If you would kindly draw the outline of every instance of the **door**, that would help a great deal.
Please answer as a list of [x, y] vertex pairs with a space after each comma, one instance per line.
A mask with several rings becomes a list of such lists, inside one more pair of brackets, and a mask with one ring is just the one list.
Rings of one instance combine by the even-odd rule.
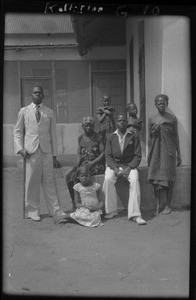
[[44, 96], [43, 103], [47, 106], [52, 109], [54, 109], [53, 97], [52, 78], [40, 78], [42, 79], [36, 78], [24, 78], [22, 79], [21, 80], [21, 107], [29, 105], [32, 102], [31, 95], [33, 87], [36, 85], [42, 86], [42, 87], [44, 91]]
[[[103, 95], [106, 93], [110, 95], [111, 95], [111, 104], [115, 109], [115, 119], [117, 114], [122, 112], [125, 113], [125, 73], [121, 72], [117, 73], [111, 73], [107, 72], [107, 73], [92, 74], [92, 116], [96, 116], [96, 109], [100, 106], [102, 106], [101, 100]], [[98, 123], [97, 122], [96, 118], [95, 119], [95, 130], [97, 130]]]

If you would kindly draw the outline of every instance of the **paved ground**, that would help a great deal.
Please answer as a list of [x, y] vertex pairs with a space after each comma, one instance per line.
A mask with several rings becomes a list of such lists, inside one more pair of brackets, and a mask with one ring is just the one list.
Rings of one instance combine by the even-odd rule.
[[[149, 212], [143, 213], [148, 222], [146, 226], [140, 226], [127, 220], [126, 212], [122, 211], [119, 216], [111, 220], [105, 221], [103, 226], [91, 229], [75, 224], [55, 225], [53, 219], [48, 217], [42, 197], [42, 221], [37, 223], [30, 220], [22, 220], [22, 177], [17, 168], [3, 170], [3, 188], [4, 214], [3, 229], [4, 233], [3, 272], [3, 292], [16, 295], [35, 295], [94, 296], [116, 296], [121, 297], [125, 296], [166, 297], [186, 297], [189, 293], [189, 250], [190, 210], [174, 211], [169, 215], [152, 218]], [[61, 203], [64, 210], [71, 209], [71, 204], [63, 178], [58, 185], [61, 198]]]

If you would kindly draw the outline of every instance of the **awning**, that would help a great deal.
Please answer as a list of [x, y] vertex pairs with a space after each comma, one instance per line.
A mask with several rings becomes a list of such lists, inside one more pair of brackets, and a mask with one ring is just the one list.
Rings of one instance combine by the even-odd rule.
[[126, 22], [124, 18], [116, 16], [106, 16], [108, 15], [101, 16], [83, 15], [85, 16], [77, 15], [72, 15], [71, 18], [75, 35], [76, 41], [79, 47], [79, 54], [82, 56], [86, 54], [92, 47], [99, 46], [124, 46], [126, 43]]

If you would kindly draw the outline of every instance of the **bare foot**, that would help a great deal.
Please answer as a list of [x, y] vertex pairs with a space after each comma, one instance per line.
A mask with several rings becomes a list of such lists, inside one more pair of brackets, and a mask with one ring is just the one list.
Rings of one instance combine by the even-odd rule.
[[165, 215], [170, 214], [172, 210], [170, 207], [166, 206], [162, 212], [159, 214]]

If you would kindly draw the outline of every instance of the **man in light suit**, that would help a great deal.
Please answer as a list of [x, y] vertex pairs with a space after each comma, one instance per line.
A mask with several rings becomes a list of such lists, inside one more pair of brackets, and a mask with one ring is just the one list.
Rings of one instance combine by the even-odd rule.
[[140, 190], [139, 177], [137, 168], [140, 163], [141, 159], [141, 149], [140, 142], [139, 138], [136, 133], [131, 132], [127, 130], [127, 124], [128, 124], [126, 115], [120, 113], [117, 117], [117, 130], [107, 136], [105, 151], [105, 156], [107, 165], [106, 168], [104, 181], [103, 186], [103, 190], [105, 194], [105, 211], [106, 213], [105, 218], [110, 219], [118, 215], [117, 208], [117, 195], [115, 185], [117, 179], [121, 177], [129, 181], [129, 191], [128, 214], [128, 219], [133, 221], [140, 225], [146, 224], [146, 221], [142, 219], [140, 209]]
[[29, 105], [20, 109], [14, 132], [14, 137], [17, 154], [22, 155], [26, 163], [25, 203], [25, 217], [36, 221], [40, 221], [40, 185], [42, 187], [46, 202], [47, 207], [50, 215], [58, 218], [60, 216], [65, 214], [60, 208], [56, 184], [54, 178], [54, 167], [56, 167], [57, 161], [56, 157], [57, 153], [56, 122], [55, 121], [53, 111], [44, 105], [42, 101], [44, 97], [44, 93], [41, 86], [35, 86], [32, 91], [32, 103]]

